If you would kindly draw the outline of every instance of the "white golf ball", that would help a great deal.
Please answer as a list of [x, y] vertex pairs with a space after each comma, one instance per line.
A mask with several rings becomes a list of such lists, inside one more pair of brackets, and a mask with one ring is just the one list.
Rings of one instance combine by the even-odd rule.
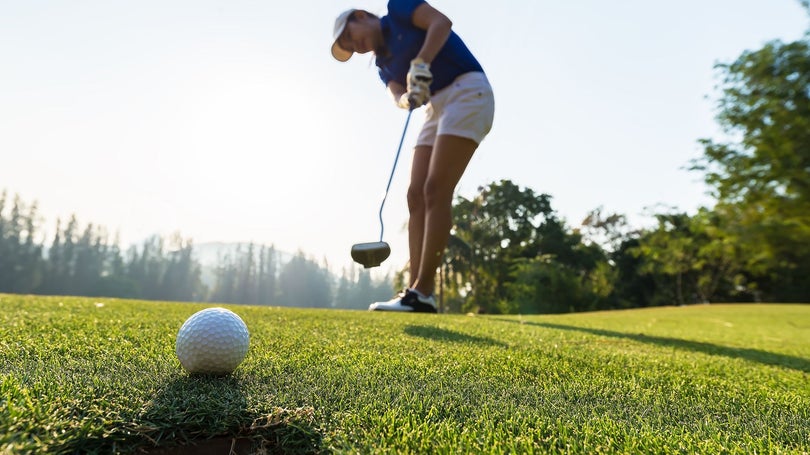
[[242, 362], [247, 353], [249, 345], [249, 333], [245, 324], [240, 317], [231, 311], [223, 308], [208, 308], [194, 314], [186, 320], [179, 330], [176, 341], [176, 354], [181, 364], [190, 374], [229, 374]]

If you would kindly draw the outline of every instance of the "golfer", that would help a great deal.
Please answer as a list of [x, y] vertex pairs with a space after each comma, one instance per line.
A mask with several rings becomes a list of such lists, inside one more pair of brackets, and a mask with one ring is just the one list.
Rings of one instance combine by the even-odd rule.
[[373, 51], [380, 76], [397, 106], [410, 110], [426, 105], [426, 117], [415, 147], [407, 198], [410, 218], [408, 224], [410, 286], [390, 301], [372, 303], [368, 309], [382, 311], [437, 312], [434, 294], [436, 272], [447, 244], [452, 226], [451, 211], [455, 188], [478, 146], [490, 130], [494, 114], [494, 95], [482, 67], [457, 34], [453, 32], [451, 20], [423, 0], [389, 0], [385, 16], [379, 17], [367, 11], [356, 9], [347, 10], [336, 19], [331, 52], [335, 59], [344, 63], [355, 53], [364, 54]]

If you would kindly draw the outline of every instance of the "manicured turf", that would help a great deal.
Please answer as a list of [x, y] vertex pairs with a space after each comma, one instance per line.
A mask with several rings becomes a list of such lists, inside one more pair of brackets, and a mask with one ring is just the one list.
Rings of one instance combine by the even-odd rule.
[[483, 316], [383, 314], [363, 312], [227, 306], [242, 317], [251, 331], [251, 346], [245, 361], [230, 377], [188, 377], [174, 355], [174, 337], [185, 318], [208, 305], [79, 298], [0, 295], [0, 453], [126, 453], [152, 449], [154, 453], [182, 453], [158, 448], [222, 442], [274, 453], [803, 453], [810, 451], [810, 305], [711, 305], [555, 316]]

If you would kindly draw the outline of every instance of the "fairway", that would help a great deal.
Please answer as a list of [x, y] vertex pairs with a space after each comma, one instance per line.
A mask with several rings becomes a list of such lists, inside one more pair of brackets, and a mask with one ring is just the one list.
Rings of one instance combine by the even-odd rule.
[[[810, 449], [810, 305], [705, 305], [549, 316], [416, 315], [227, 305], [247, 323], [251, 338], [247, 357], [232, 375], [221, 378], [188, 376], [173, 353], [176, 333], [186, 317], [210, 305], [63, 297], [0, 295], [0, 373], [0, 453], [198, 453], [206, 445], [234, 448], [241, 453], [807, 453]], [[196, 450], [168, 449], [197, 444]]]

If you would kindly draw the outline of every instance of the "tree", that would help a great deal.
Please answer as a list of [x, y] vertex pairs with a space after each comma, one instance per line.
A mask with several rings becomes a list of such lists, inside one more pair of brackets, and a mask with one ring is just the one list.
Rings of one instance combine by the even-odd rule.
[[575, 311], [583, 300], [588, 299], [587, 290], [583, 285], [577, 273], [559, 262], [554, 261], [553, 256], [539, 256], [535, 258], [520, 260], [514, 266], [511, 273], [513, 279], [506, 284], [507, 297], [499, 302], [500, 311], [504, 313], [520, 313], [525, 314], [548, 313], [562, 313]]
[[440, 312], [461, 312], [465, 300], [472, 290], [475, 279], [475, 260], [472, 246], [454, 233], [451, 233], [439, 272], [439, 276], [437, 293]]
[[35, 241], [37, 226], [37, 203], [28, 205], [22, 201], [19, 195], [15, 195], [8, 219], [4, 217], [3, 211], [5, 207], [7, 195], [4, 191], [0, 197], [0, 292], [23, 293], [32, 293], [40, 286], [43, 276], [42, 246]]
[[583, 237], [586, 241], [599, 245], [605, 251], [609, 253], [617, 251], [623, 242], [637, 234], [630, 226], [625, 215], [614, 213], [603, 213], [603, 207], [598, 207], [590, 212], [582, 222], [581, 226]]
[[54, 236], [47, 254], [47, 261], [45, 269], [45, 277], [41, 292], [48, 294], [59, 294], [65, 292], [67, 284], [69, 281], [71, 272], [67, 257], [67, 241], [62, 225], [61, 219], [57, 219], [56, 223]]
[[163, 278], [161, 279], [162, 290], [160, 298], [164, 300], [179, 301], [200, 301], [204, 296], [204, 288], [201, 281], [201, 265], [193, 258], [193, 243], [191, 239], [184, 240], [179, 233], [174, 233], [170, 240], [170, 248]]
[[745, 246], [741, 245], [736, 214], [703, 208], [691, 217], [685, 213], [657, 214], [658, 225], [656, 229], [643, 232], [629, 252], [641, 259], [635, 269], [637, 273], [651, 277], [659, 288], [650, 303], [656, 305], [718, 302], [736, 300], [750, 300], [757, 290], [751, 287], [745, 267], [747, 252]]
[[696, 262], [697, 250], [694, 239], [690, 230], [690, 217], [685, 213], [655, 214], [659, 226], [654, 230], [645, 233], [639, 240], [639, 246], [634, 252], [645, 259], [639, 272], [657, 277], [660, 291], [656, 294], [659, 300], [653, 304], [664, 305], [675, 303], [681, 305], [694, 300], [689, 294], [689, 284], [692, 279], [690, 274]]
[[[472, 199], [458, 198], [454, 207], [455, 223], [442, 270], [450, 301], [454, 307], [462, 297], [461, 311], [498, 312], [544, 312], [577, 311], [614, 307], [613, 290], [617, 274], [611, 269], [605, 251], [597, 243], [585, 244], [581, 232], [569, 229], [565, 222], [557, 217], [551, 206], [551, 196], [544, 194], [539, 195], [529, 188], [521, 188], [507, 179], [479, 188], [479, 195]], [[556, 300], [565, 295], [565, 303], [549, 303], [549, 293], [556, 293]]]
[[734, 214], [725, 211], [719, 206], [712, 211], [702, 207], [691, 219], [690, 228], [693, 238], [697, 239], [696, 262], [693, 267], [697, 274], [696, 281], [696, 293], [703, 302], [715, 302], [737, 300], [750, 300], [757, 290], [751, 288], [745, 271], [747, 253], [740, 242], [738, 219]]
[[9, 275], [13, 266], [11, 254], [11, 242], [7, 239], [8, 223], [5, 218], [4, 212], [7, 199], [7, 192], [4, 190], [0, 195], [0, 291], [6, 291], [3, 277]]
[[274, 246], [267, 247], [262, 246], [259, 253], [258, 280], [257, 303], [264, 305], [271, 305], [277, 300], [277, 254]]
[[330, 307], [332, 303], [331, 284], [328, 271], [322, 268], [315, 262], [307, 258], [303, 252], [299, 251], [281, 270], [279, 280], [279, 304], [285, 306], [316, 308], [323, 308]]
[[126, 265], [120, 249], [120, 239], [117, 233], [112, 244], [107, 247], [107, 252], [104, 262], [102, 275], [97, 282], [92, 295], [107, 297], [128, 298], [137, 298], [139, 294], [137, 285], [127, 275]]
[[216, 279], [214, 287], [208, 301], [227, 303], [236, 303], [236, 296], [238, 273], [237, 261], [229, 254], [219, 255], [215, 273]]
[[95, 295], [94, 289], [101, 277], [102, 276], [106, 253], [106, 246], [101, 232], [97, 232], [92, 223], [89, 223], [86, 227], [83, 233], [79, 238], [76, 244], [76, 261], [75, 268], [71, 284], [71, 294], [76, 295]]
[[[371, 303], [377, 301], [384, 301], [390, 299], [394, 288], [391, 277], [387, 275], [378, 278], [372, 277], [370, 271], [352, 264], [352, 265], [342, 270], [342, 273], [336, 284], [334, 296], [334, 307], [338, 308], [366, 310]], [[400, 288], [406, 286], [401, 284]]]
[[508, 179], [479, 188], [479, 193], [474, 199], [457, 198], [453, 208], [456, 222], [452, 232], [454, 238], [452, 254], [448, 255], [447, 272], [449, 276], [469, 271], [469, 282], [456, 284], [458, 289], [471, 289], [463, 309], [469, 311], [491, 312], [496, 310], [496, 303], [504, 299], [506, 295], [504, 284], [508, 282], [511, 263], [517, 258], [534, 258], [539, 252], [540, 225], [553, 218], [549, 194], [536, 195], [530, 188], [521, 188]]
[[164, 254], [164, 246], [165, 240], [158, 236], [151, 236], [143, 242], [140, 253], [136, 247], [132, 247], [129, 253], [128, 268], [127, 278], [131, 280], [137, 287], [140, 298], [151, 300], [160, 300], [162, 296], [162, 284], [167, 264]]
[[644, 273], [644, 259], [637, 254], [640, 243], [639, 239], [643, 233], [639, 231], [636, 236], [627, 239], [620, 244], [617, 250], [610, 254], [610, 260], [616, 275], [614, 283], [614, 297], [617, 308], [631, 308], [652, 306], [656, 300], [658, 290], [656, 277], [648, 273]]
[[60, 258], [61, 263], [57, 272], [59, 293], [71, 295], [70, 294], [76, 295], [72, 288], [72, 283], [75, 276], [76, 264], [76, 232], [78, 228], [78, 222], [76, 216], [72, 215], [69, 220], [67, 225], [64, 230], [62, 236], [63, 240]]
[[810, 271], [810, 40], [806, 39], [792, 43], [770, 42], [758, 51], [745, 51], [734, 63], [717, 65], [724, 76], [721, 85], [722, 94], [718, 104], [718, 122], [734, 141], [722, 143], [707, 139], [702, 140], [705, 155], [692, 163], [692, 169], [705, 173], [704, 178], [717, 198], [716, 213], [733, 215], [736, 222], [733, 235], [746, 250], [746, 268], [751, 271], [750, 286], [755, 287], [769, 300], [806, 301], [810, 293], [810, 281], [806, 279]]

